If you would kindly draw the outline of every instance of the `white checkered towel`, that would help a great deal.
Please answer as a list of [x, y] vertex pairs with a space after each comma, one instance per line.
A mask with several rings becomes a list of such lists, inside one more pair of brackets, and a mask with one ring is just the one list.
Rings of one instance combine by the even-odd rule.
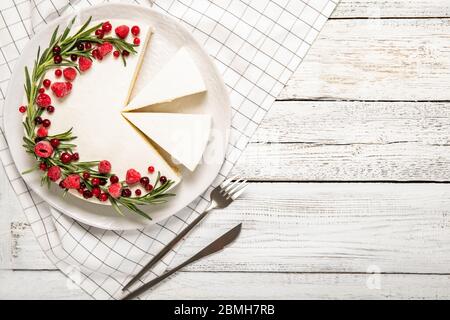
[[[226, 159], [216, 183], [207, 190], [206, 195], [229, 173], [261, 121], [292, 74], [296, 70], [339, 0], [161, 0], [153, 1], [137, 0], [132, 2], [149, 6], [153, 2], [153, 8], [176, 18], [202, 43], [214, 60], [228, 87], [232, 104], [232, 129]], [[140, 230], [123, 232], [102, 230], [86, 226], [52, 209], [27, 187], [19, 175], [10, 156], [5, 138], [1, 132], [0, 137], [0, 156], [7, 175], [23, 207], [25, 214], [40, 245], [51, 261], [85, 291], [94, 298], [118, 298], [121, 294], [121, 287], [189, 222], [205, 209], [207, 202], [202, 195], [189, 206], [174, 216], [154, 226]], [[105, 2], [101, 0], [0, 0], [0, 107], [3, 108], [7, 84], [16, 61], [26, 43], [38, 29], [52, 19], [87, 6]], [[164, 272], [177, 252], [175, 248], [144, 280]]]

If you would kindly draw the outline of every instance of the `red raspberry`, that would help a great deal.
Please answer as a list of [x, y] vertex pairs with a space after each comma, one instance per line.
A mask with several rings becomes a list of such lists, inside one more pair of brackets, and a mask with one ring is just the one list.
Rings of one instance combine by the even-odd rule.
[[83, 72], [86, 71], [91, 68], [92, 64], [92, 60], [91, 60], [88, 58], [81, 56], [78, 61], [80, 70], [81, 71]]
[[134, 169], [128, 169], [126, 173], [126, 183], [130, 185], [134, 184], [140, 181], [141, 175], [139, 172]]
[[55, 182], [56, 181], [60, 179], [61, 175], [61, 171], [60, 167], [57, 166], [53, 166], [48, 169], [47, 175], [51, 181]]
[[72, 67], [67, 67], [69, 68], [65, 68], [63, 71], [64, 78], [69, 81], [73, 81], [76, 78], [77, 74], [76, 69]]
[[55, 95], [59, 98], [62, 98], [69, 94], [72, 88], [72, 84], [69, 82], [55, 82], [51, 85], [51, 89]]
[[111, 169], [111, 164], [110, 162], [106, 160], [101, 160], [98, 166], [98, 169], [101, 174], [106, 174], [110, 173]]
[[34, 151], [37, 156], [43, 158], [48, 158], [52, 155], [53, 151], [53, 147], [51, 145], [48, 141], [39, 141], [35, 146]]
[[104, 57], [113, 51], [113, 47], [111, 43], [107, 42], [104, 43], [98, 47], [98, 55], [102, 57], [102, 58]]
[[134, 36], [138, 36], [140, 32], [140, 30], [139, 26], [134, 26], [131, 28], [131, 32]]
[[64, 184], [65, 188], [70, 189], [79, 189], [80, 187], [80, 176], [77, 174], [71, 174], [64, 179]]
[[36, 103], [39, 107], [44, 108], [49, 107], [47, 106], [51, 105], [51, 99], [49, 95], [45, 93], [39, 93], [36, 99]]
[[38, 128], [37, 132], [37, 136], [41, 138], [43, 138], [47, 137], [48, 133], [48, 129], [46, 127], [42, 126]]
[[115, 32], [118, 37], [122, 39], [125, 39], [128, 35], [129, 31], [129, 27], [125, 25], [122, 25], [115, 28]]
[[108, 189], [109, 194], [114, 198], [118, 198], [122, 195], [121, 194], [122, 187], [120, 183], [115, 183], [111, 185], [110, 185]]

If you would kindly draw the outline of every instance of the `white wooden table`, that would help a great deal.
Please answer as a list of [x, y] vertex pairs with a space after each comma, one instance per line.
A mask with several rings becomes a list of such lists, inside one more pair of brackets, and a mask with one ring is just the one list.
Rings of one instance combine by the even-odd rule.
[[[187, 255], [204, 243], [207, 230], [243, 221], [243, 232], [238, 241], [222, 253], [200, 262], [157, 287], [152, 293], [153, 298], [430, 298], [450, 298], [450, 112], [450, 1], [444, 0], [342, 0], [300, 68], [284, 90], [233, 172], [253, 181], [249, 191], [228, 209], [211, 215], [188, 240], [181, 251]], [[77, 299], [88, 297], [82, 291], [67, 285], [66, 279], [46, 258], [38, 246], [2, 171], [0, 181], [0, 298]]]

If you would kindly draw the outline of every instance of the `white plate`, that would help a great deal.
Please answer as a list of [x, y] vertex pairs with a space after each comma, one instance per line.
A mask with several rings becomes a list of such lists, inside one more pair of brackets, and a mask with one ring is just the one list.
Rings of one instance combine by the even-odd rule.
[[[177, 195], [164, 205], [141, 207], [150, 214], [154, 220], [149, 221], [129, 212], [125, 212], [125, 216], [118, 215], [111, 206], [93, 204], [70, 195], [63, 197], [59, 187], [53, 184], [50, 190], [40, 185], [40, 174], [36, 172], [22, 176], [24, 180], [34, 191], [54, 208], [83, 223], [100, 228], [114, 230], [129, 230], [151, 225], [176, 213], [198, 197], [215, 179], [223, 162], [227, 145], [231, 118], [230, 102], [227, 90], [219, 73], [209, 56], [186, 29], [174, 19], [151, 9], [136, 5], [122, 4], [105, 4], [84, 9], [77, 14], [80, 24], [90, 16], [95, 20], [126, 19], [148, 24], [153, 27], [155, 32], [148, 47], [144, 62], [133, 92], [134, 95], [142, 88], [154, 72], [158, 69], [182, 46], [187, 46], [202, 74], [208, 91], [205, 96], [180, 101], [172, 106], [179, 112], [192, 113], [198, 112], [210, 114], [213, 118], [212, 137], [205, 151], [207, 161], [199, 165], [193, 173], [183, 170], [183, 181], [173, 190]], [[20, 173], [31, 167], [35, 160], [25, 152], [22, 146], [23, 129], [18, 108], [23, 98], [24, 66], [31, 66], [39, 45], [45, 49], [53, 31], [58, 24], [62, 29], [74, 16], [70, 15], [58, 19], [51, 23], [28, 43], [16, 65], [8, 89], [4, 110], [4, 127], [11, 154]], [[68, 127], [77, 125], [68, 123]]]

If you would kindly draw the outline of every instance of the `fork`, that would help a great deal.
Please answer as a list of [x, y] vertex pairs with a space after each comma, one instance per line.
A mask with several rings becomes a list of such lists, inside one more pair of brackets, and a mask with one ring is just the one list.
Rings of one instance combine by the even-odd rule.
[[126, 290], [133, 284], [166, 255], [169, 251], [201, 221], [205, 218], [210, 211], [214, 209], [220, 209], [225, 208], [242, 194], [248, 186], [247, 180], [237, 179], [237, 175], [226, 180], [214, 189], [212, 191], [210, 195], [211, 200], [209, 206], [192, 222], [186, 227], [157, 254], [122, 288], [122, 291]]

